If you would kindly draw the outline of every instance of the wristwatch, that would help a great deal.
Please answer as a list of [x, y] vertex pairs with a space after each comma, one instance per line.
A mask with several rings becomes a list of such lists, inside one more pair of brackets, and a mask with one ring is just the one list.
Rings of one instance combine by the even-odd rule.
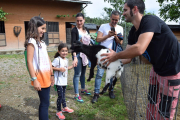
[[36, 77], [32, 77], [31, 80], [32, 81], [36, 80], [38, 78]]

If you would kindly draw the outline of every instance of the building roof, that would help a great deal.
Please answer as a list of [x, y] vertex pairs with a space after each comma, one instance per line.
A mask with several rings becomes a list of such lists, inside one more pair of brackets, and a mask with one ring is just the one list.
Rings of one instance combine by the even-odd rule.
[[176, 31], [180, 31], [180, 25], [168, 25], [171, 30]]
[[87, 1], [77, 0], [56, 0], [54, 1], [58, 1], [71, 2], [84, 4], [92, 4], [92, 2], [91, 1]]
[[[96, 30], [97, 25], [93, 23], [85, 23], [84, 26], [90, 30]], [[76, 23], [70, 23], [75, 26], [76, 26]]]

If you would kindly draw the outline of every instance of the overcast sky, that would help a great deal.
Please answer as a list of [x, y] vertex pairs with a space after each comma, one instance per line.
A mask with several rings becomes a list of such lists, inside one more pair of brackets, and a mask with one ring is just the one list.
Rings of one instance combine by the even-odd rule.
[[[91, 1], [92, 3], [93, 4], [88, 4], [88, 5], [85, 9], [86, 15], [92, 18], [97, 17], [101, 17], [101, 14], [104, 13], [105, 13], [103, 9], [105, 7], [110, 7], [110, 4], [108, 2], [104, 2], [104, 0], [82, 0], [85, 1]], [[145, 0], [146, 11], [149, 12], [154, 12], [158, 17], [159, 15], [159, 11], [158, 11], [160, 7], [159, 8], [159, 3], [155, 1], [157, 0]], [[180, 23], [170, 22], [165, 22], [168, 24], [176, 24], [176, 25]]]

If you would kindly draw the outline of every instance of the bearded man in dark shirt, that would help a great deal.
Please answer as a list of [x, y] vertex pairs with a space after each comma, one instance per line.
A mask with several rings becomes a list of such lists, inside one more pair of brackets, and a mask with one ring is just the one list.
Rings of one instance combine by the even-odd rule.
[[145, 5], [143, 0], [127, 0], [124, 5], [124, 10], [123, 15], [127, 22], [132, 22], [133, 26], [129, 32], [128, 40], [128, 44], [125, 50], [116, 54], [112, 49], [110, 53], [102, 54], [103, 56], [107, 56], [102, 59], [102, 61], [105, 60], [104, 64], [108, 62], [108, 66], [112, 62], [118, 59], [122, 59], [123, 64], [129, 63], [133, 58], [137, 56], [142, 55], [153, 65], [152, 69], [150, 73], [149, 87], [149, 91], [148, 96], [149, 103], [147, 106], [146, 120], [150, 120], [154, 119], [161, 120], [173, 120], [174, 114], [177, 106], [178, 98], [180, 87], [180, 45], [177, 39], [168, 26], [161, 19], [156, 16], [152, 15], [144, 15]]

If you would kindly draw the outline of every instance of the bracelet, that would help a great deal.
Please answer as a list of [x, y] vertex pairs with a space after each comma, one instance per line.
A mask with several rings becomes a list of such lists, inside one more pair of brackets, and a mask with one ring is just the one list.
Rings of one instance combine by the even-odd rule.
[[55, 75], [50, 75], [53, 76]]
[[32, 81], [36, 80], [38, 78], [36, 77], [32, 77], [31, 80]]
[[78, 56], [74, 56], [72, 57], [76, 57]]

